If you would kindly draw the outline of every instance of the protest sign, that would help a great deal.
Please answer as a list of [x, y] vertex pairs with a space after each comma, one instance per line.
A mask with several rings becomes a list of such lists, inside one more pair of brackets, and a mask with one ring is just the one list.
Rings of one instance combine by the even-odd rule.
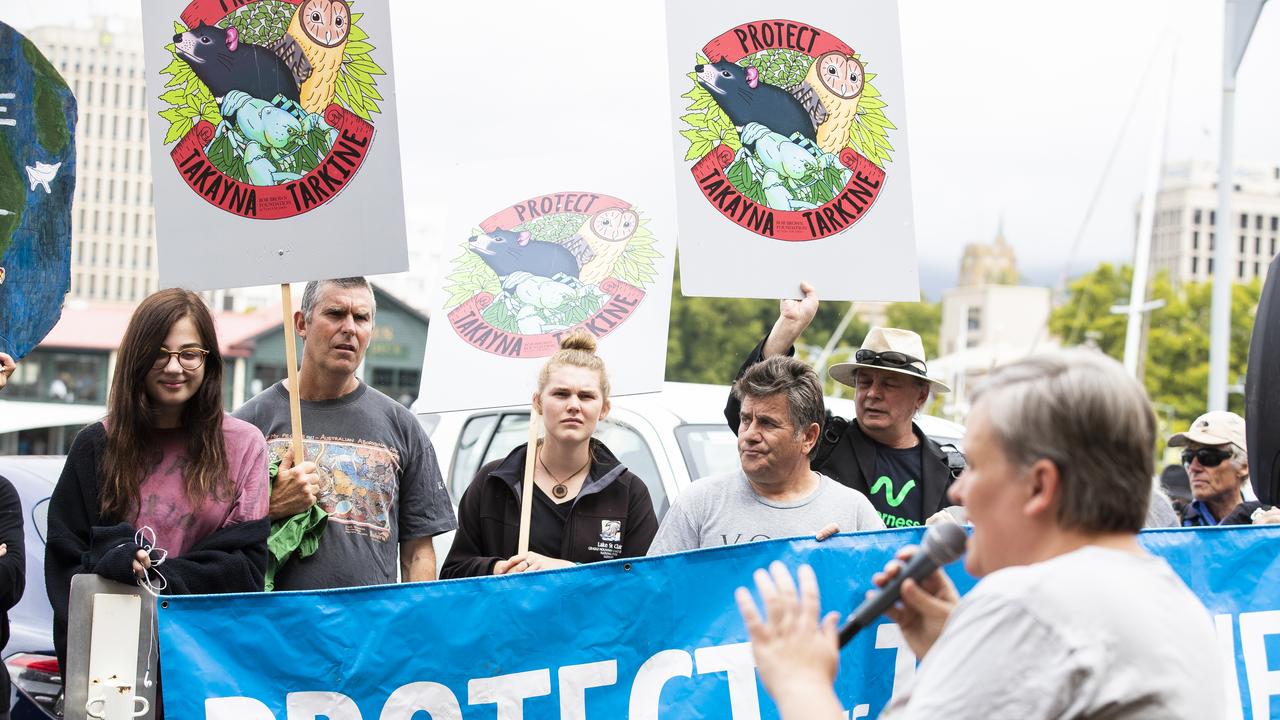
[[20, 360], [35, 347], [57, 323], [70, 282], [71, 212], [76, 177], [75, 132], [78, 105], [67, 83], [33, 43], [7, 25], [0, 23], [0, 310], [0, 350]]
[[777, 17], [778, 3], [744, 0], [729, 6], [667, 0], [669, 95], [675, 147], [675, 183], [679, 215], [682, 291], [687, 295], [771, 298], [796, 296], [802, 279], [817, 287], [825, 300], [917, 301], [918, 297], [906, 116], [896, 2], [865, 0], [834, 4], [805, 0], [786, 4], [786, 17]]
[[[659, 391], [663, 380], [675, 242], [674, 203], [666, 159], [672, 150], [666, 133], [661, 7], [639, 2], [611, 9], [613, 26], [634, 42], [619, 46], [619, 32], [583, 32], [578, 21], [550, 21], [546, 8], [537, 4], [504, 4], [501, 24], [489, 21], [496, 8], [487, 2], [451, 5], [445, 14], [450, 28], [485, 28], [485, 47], [509, 50], [500, 56], [515, 80], [490, 83], [483, 74], [466, 74], [458, 80], [483, 92], [475, 103], [443, 103], [421, 120], [425, 136], [448, 139], [429, 146], [431, 154], [447, 171], [424, 178], [424, 203], [442, 217], [429, 241], [444, 249], [444, 268], [435, 288], [418, 408], [428, 412], [529, 403], [538, 370], [566, 334], [582, 328], [596, 337], [615, 395]], [[449, 67], [477, 51], [471, 33], [449, 32], [436, 35], [426, 52], [428, 67]], [[584, 0], [556, 4], [555, 18], [593, 18], [600, 5]]]
[[[848, 612], [860, 602], [872, 576], [901, 545], [919, 540], [919, 528], [840, 535], [820, 544], [807, 539], [765, 541], [659, 557], [612, 561], [551, 572], [331, 591], [164, 598], [159, 619], [166, 713], [176, 717], [212, 720], [311, 720], [320, 715], [332, 720], [410, 720], [423, 710], [434, 720], [488, 718], [499, 718], [629, 717], [633, 720], [682, 717], [777, 718], [776, 710], [757, 681], [745, 630], [731, 595], [737, 586], [750, 584], [751, 571], [778, 558], [793, 567], [804, 561], [813, 564], [821, 585], [823, 610]], [[1266, 650], [1280, 630], [1280, 527], [1154, 530], [1139, 537], [1148, 550], [1165, 558], [1215, 617], [1224, 657], [1237, 681], [1228, 691], [1245, 718], [1266, 718], [1272, 697], [1280, 695]], [[883, 621], [857, 635], [843, 652], [835, 690], [852, 718], [876, 717], [894, 690], [912, 678], [917, 664], [895, 625]], [[957, 563], [948, 569], [963, 593], [975, 584]]]
[[142, 5], [160, 284], [200, 290], [408, 270], [388, 0], [315, 0], [146, 0]]

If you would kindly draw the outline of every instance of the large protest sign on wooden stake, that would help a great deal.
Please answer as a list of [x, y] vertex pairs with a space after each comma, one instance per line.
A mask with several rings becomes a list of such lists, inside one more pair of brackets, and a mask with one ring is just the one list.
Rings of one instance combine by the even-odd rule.
[[342, 0], [305, 3], [300, 0], [147, 0], [142, 6], [161, 286], [213, 289], [407, 270], [407, 260], [388, 0], [360, 0], [357, 9]]
[[[669, 171], [661, 7], [646, 2], [612, 7], [614, 25], [634, 41], [620, 48], [616, 32], [583, 32], [581, 25], [561, 19], [598, 16], [599, 4], [576, 0], [557, 4], [554, 19], [538, 4], [502, 5], [502, 23], [490, 22], [496, 8], [490, 3], [451, 4], [444, 19], [450, 27], [484, 27], [486, 47], [517, 49], [519, 81], [504, 82], [481, 103], [444, 103], [422, 119], [422, 136], [450, 138], [431, 147], [446, 172], [423, 177], [426, 206], [443, 218], [432, 241], [445, 249], [445, 266], [435, 290], [418, 409], [431, 412], [529, 403], [538, 370], [566, 334], [582, 328], [596, 337], [615, 395], [659, 391], [663, 380], [675, 242], [674, 207]], [[475, 52], [474, 38], [467, 32], [436, 34], [426, 53], [429, 67], [448, 67]]]
[[[485, 27], [485, 48], [511, 48], [517, 80], [495, 84], [482, 103], [445, 103], [423, 118], [423, 135], [450, 139], [431, 148], [449, 172], [428, 176], [425, 196], [444, 220], [434, 241], [446, 249], [447, 262], [433, 302], [418, 409], [431, 412], [529, 403], [540, 367], [569, 333], [582, 329], [595, 336], [615, 395], [659, 391], [664, 375], [674, 250], [674, 205], [665, 158], [671, 153], [665, 127], [661, 7], [648, 3], [611, 6], [614, 26], [636, 41], [619, 47], [617, 32], [588, 32], [564, 18], [590, 18], [601, 14], [598, 3], [572, 0], [556, 4], [553, 17], [539, 4], [502, 4], [500, 24], [490, 20], [498, 8], [490, 3], [454, 4], [446, 12], [449, 27]], [[476, 52], [470, 32], [436, 34], [428, 50], [428, 67], [448, 67]], [[527, 552], [539, 415], [531, 411], [518, 552]], [[459, 368], [465, 368], [468, 382], [459, 382]]]
[[675, 146], [675, 184], [679, 212], [682, 291], [687, 295], [770, 298], [795, 296], [802, 279], [814, 284], [825, 299], [898, 301], [919, 299], [901, 55], [896, 2], [880, 0], [835, 3], [801, 0], [783, 5], [763, 0], [741, 0], [730, 5], [667, 1], [670, 118]]
[[347, 0], [146, 0], [142, 5], [160, 284], [199, 290], [281, 283], [285, 343], [288, 359], [295, 460], [302, 459], [290, 282], [408, 270], [388, 0], [360, 0], [358, 13]]

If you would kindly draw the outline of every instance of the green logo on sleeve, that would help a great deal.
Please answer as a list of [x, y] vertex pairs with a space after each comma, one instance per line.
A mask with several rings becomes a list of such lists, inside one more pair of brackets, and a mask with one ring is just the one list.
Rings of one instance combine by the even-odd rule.
[[904, 484], [896, 495], [894, 493], [894, 482], [889, 476], [881, 475], [871, 489], [871, 494], [876, 494], [883, 488], [885, 491], [885, 499], [891, 507], [897, 508], [902, 504], [906, 497], [916, 484], [914, 480], [909, 480]]

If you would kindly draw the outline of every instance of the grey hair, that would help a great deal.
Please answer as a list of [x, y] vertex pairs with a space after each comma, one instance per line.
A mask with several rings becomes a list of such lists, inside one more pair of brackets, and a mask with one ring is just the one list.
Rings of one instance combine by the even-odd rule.
[[[733, 385], [732, 392], [735, 399], [742, 401], [744, 397], [761, 398], [785, 393], [790, 417], [798, 436], [811, 424], [816, 423], [821, 427], [825, 418], [825, 407], [821, 383], [816, 372], [807, 364], [792, 357], [778, 354], [752, 366]], [[809, 452], [810, 460], [814, 457], [820, 444], [816, 442]]]
[[995, 369], [973, 396], [975, 407], [980, 403], [1007, 458], [1025, 468], [1044, 458], [1055, 464], [1061, 479], [1056, 521], [1065, 529], [1089, 532], [1137, 532], [1143, 528], [1152, 489], [1156, 420], [1145, 390], [1118, 362], [1094, 350], [1074, 349], [1024, 359]]
[[307, 282], [302, 295], [301, 311], [306, 322], [310, 322], [316, 305], [319, 300], [321, 291], [325, 286], [332, 285], [345, 288], [361, 287], [369, 291], [372, 309], [371, 316], [376, 316], [376, 300], [371, 284], [362, 276], [348, 277]]

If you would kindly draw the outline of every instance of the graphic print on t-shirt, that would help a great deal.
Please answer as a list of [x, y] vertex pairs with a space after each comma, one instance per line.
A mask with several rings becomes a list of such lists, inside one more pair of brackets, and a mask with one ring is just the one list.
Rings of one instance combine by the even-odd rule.
[[[400, 466], [399, 452], [379, 443], [323, 437], [317, 438], [306, 437], [304, 441], [304, 454], [306, 459], [316, 463], [321, 482], [317, 502], [328, 514], [329, 522], [342, 525], [348, 534], [361, 535], [385, 543], [391, 535], [391, 513], [398, 487], [397, 476]], [[278, 457], [287, 451], [290, 439], [273, 437], [269, 443], [273, 456]]]
[[905, 449], [891, 448], [877, 444], [876, 451], [876, 479], [870, 483], [869, 498], [881, 516], [887, 528], [896, 528], [922, 525], [924, 511], [919, 479], [922, 473], [920, 446]]

